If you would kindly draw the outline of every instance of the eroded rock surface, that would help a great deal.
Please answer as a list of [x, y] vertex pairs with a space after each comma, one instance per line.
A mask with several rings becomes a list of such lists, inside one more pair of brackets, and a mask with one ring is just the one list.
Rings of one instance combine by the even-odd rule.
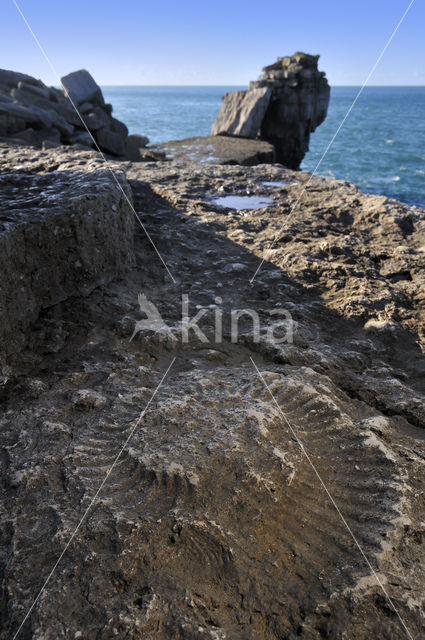
[[180, 140], [172, 141], [156, 145], [152, 148], [153, 152], [158, 151], [164, 153], [166, 158], [182, 163], [193, 162], [204, 164], [235, 164], [249, 166], [276, 161], [274, 147], [265, 141], [215, 136], [200, 136]]
[[[250, 167], [171, 163], [116, 163], [130, 180], [136, 209], [174, 277], [173, 283], [140, 225], [135, 230], [136, 265], [125, 280], [100, 287], [87, 298], [76, 298], [47, 309], [33, 327], [32, 347], [22, 355], [26, 368], [2, 385], [2, 564], [3, 586], [1, 639], [13, 635], [132, 431], [131, 437], [22, 630], [22, 637], [108, 639], [113, 637], [252, 640], [399, 639], [408, 635], [371, 571], [372, 566], [413, 638], [420, 638], [425, 632], [423, 543], [425, 514], [423, 469], [425, 454], [423, 296], [424, 212], [381, 197], [364, 194], [350, 184], [322, 178], [312, 179], [295, 212], [289, 215], [309, 176], [270, 165]], [[3, 172], [17, 162], [43, 177], [51, 171], [98, 171], [102, 162], [94, 153], [9, 151], [0, 157]], [[141, 328], [130, 343], [137, 322], [144, 319], [137, 297], [141, 292], [155, 305], [175, 338]], [[212, 204], [217, 194], [270, 196], [273, 202], [262, 210], [237, 210]], [[293, 340], [273, 346], [267, 339], [274, 309], [288, 309], [293, 320]], [[206, 309], [199, 324], [209, 341], [182, 341], [182, 294], [189, 295], [191, 316]], [[230, 310], [254, 309], [260, 318], [260, 339], [256, 343], [250, 316], [240, 317], [238, 342], [231, 342]], [[369, 567], [306, 457], [306, 451], [368, 559]], [[216, 340], [217, 308], [223, 320], [223, 341]], [[279, 238], [254, 278], [262, 257], [278, 231]], [[162, 386], [157, 387], [172, 362]]]
[[325, 119], [329, 101], [330, 89], [324, 73], [319, 71], [317, 67], [319, 56], [314, 56], [303, 53], [295, 53], [294, 55], [278, 58], [275, 63], [264, 68], [264, 73], [258, 81], [251, 82], [248, 91], [230, 92], [224, 95], [221, 109], [212, 128], [212, 135], [235, 135], [250, 138], [260, 138], [274, 145], [276, 152], [276, 160], [289, 168], [295, 169], [299, 167], [303, 158], [309, 147], [309, 136]]
[[[134, 216], [129, 204], [132, 196], [123, 173], [117, 172], [118, 183], [107, 169], [101, 168], [89, 173], [75, 168], [71, 171], [53, 171], [40, 175], [31, 171], [32, 167], [14, 164], [0, 173], [0, 301], [0, 353], [2, 374], [7, 371], [7, 357], [18, 358], [25, 344], [29, 326], [38, 318], [41, 311], [73, 296], [89, 295], [95, 288], [123, 274], [133, 266]], [[8, 148], [3, 144], [0, 151], [8, 153]]]

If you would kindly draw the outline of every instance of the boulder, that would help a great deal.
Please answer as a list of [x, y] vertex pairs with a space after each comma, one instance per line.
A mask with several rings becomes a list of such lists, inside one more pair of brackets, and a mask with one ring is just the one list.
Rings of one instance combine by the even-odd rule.
[[[123, 274], [133, 263], [134, 216], [126, 199], [108, 170], [92, 170], [54, 171], [46, 174], [37, 174], [30, 171], [2, 171], [0, 177], [0, 210], [4, 212], [0, 217], [0, 269], [2, 276], [0, 282], [0, 360], [21, 351], [25, 345], [27, 332], [42, 310], [74, 296], [86, 296], [99, 286]], [[118, 173], [117, 178], [130, 201], [131, 193], [123, 174]]]
[[65, 120], [70, 124], [74, 126], [82, 126], [82, 122], [71, 103], [63, 95], [58, 99], [57, 95], [54, 93], [55, 98], [50, 100], [38, 94], [19, 88], [13, 88], [11, 91], [10, 96], [20, 104], [25, 105], [31, 108], [36, 106], [42, 109], [55, 111]]
[[34, 147], [41, 148], [44, 140], [49, 140], [58, 144], [60, 143], [60, 132], [56, 129], [54, 127], [50, 128], [40, 129], [37, 130], [30, 127], [21, 131], [14, 133], [14, 138], [22, 141]]
[[89, 148], [94, 148], [95, 145], [91, 136], [87, 131], [79, 131], [74, 134], [69, 138], [69, 142], [73, 145], [77, 144], [82, 145]]
[[239, 91], [225, 94], [221, 109], [212, 128], [212, 135], [234, 135], [265, 140], [274, 145], [276, 152], [276, 160], [290, 168], [297, 169], [309, 147], [309, 136], [326, 117], [330, 93], [330, 88], [324, 73], [317, 69], [319, 56], [299, 52], [291, 56], [279, 58], [275, 63], [264, 68], [264, 72], [258, 81], [251, 82], [248, 90], [244, 92]]
[[72, 100], [76, 105], [80, 103], [89, 102], [93, 102], [102, 105], [104, 104], [103, 96], [100, 88], [87, 70], [82, 69], [71, 73], [61, 78], [61, 82], [67, 93]]
[[93, 103], [89, 102], [85, 102], [80, 105], [79, 106], [79, 112], [82, 114], [86, 114], [92, 112], [95, 107]]
[[0, 102], [4, 102], [13, 103], [14, 101], [12, 97], [4, 93], [1, 93], [0, 91]]
[[140, 161], [142, 158], [142, 153], [149, 141], [148, 137], [137, 134], [132, 134], [127, 137], [126, 142], [126, 151], [125, 155], [132, 161]]
[[9, 90], [14, 87], [17, 87], [20, 81], [25, 82], [32, 85], [38, 86], [42, 86], [41, 81], [34, 78], [26, 74], [9, 70], [0, 69], [0, 87]]
[[262, 87], [249, 91], [238, 91], [226, 93], [223, 97], [222, 107], [212, 128], [212, 135], [219, 135], [223, 134], [232, 135], [250, 138], [257, 138], [263, 119], [271, 98], [271, 89], [268, 87]]
[[37, 107], [32, 107], [32, 111], [37, 115], [38, 115], [44, 127], [49, 128], [53, 126], [54, 127], [59, 130], [62, 136], [67, 137], [71, 136], [74, 130], [73, 125], [69, 124], [62, 116], [52, 109], [44, 109]]
[[149, 143], [149, 137], [138, 134], [131, 134], [127, 137], [132, 143], [136, 144], [138, 148], [145, 148]]
[[112, 126], [111, 119], [100, 106], [95, 106], [91, 112], [84, 116], [84, 121], [90, 131], [96, 131], [103, 128]]
[[49, 100], [51, 96], [51, 90], [47, 87], [35, 85], [21, 80], [18, 82], [17, 87], [19, 89], [34, 94], [39, 97]]
[[40, 147], [44, 150], [53, 149], [62, 146], [60, 142], [48, 139], [44, 139], [42, 143], [42, 147]]
[[22, 141], [29, 145], [39, 148], [41, 148], [42, 144], [42, 140], [41, 136], [37, 133], [35, 129], [30, 127], [23, 130], [14, 133], [14, 138]]
[[96, 132], [96, 140], [101, 150], [114, 155], [121, 156], [125, 156], [126, 150], [126, 142], [125, 137], [119, 134], [106, 129], [102, 129]]
[[115, 118], [111, 118], [110, 122], [110, 126], [112, 131], [119, 134], [125, 138], [128, 136], [128, 129], [126, 125], [122, 122], [118, 120]]

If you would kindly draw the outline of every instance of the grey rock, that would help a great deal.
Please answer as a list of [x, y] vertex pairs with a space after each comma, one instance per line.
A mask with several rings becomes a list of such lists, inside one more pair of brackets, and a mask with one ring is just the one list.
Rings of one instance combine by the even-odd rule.
[[7, 119], [11, 118], [12, 119], [17, 118], [23, 121], [28, 124], [37, 123], [41, 124], [40, 117], [33, 110], [19, 104], [15, 102], [0, 102], [0, 113], [5, 115]]
[[14, 101], [13, 97], [10, 96], [10, 95], [3, 93], [0, 92], [0, 102], [4, 102], [13, 103]]
[[149, 143], [149, 137], [138, 134], [130, 134], [128, 137], [129, 140], [136, 145], [137, 145], [138, 148], [142, 148], [146, 147]]
[[111, 126], [111, 119], [101, 107], [95, 107], [91, 112], [84, 116], [84, 121], [86, 125], [90, 131], [96, 131]]
[[94, 110], [95, 106], [93, 103], [89, 102], [85, 102], [80, 105], [79, 105], [78, 109], [81, 114], [86, 114]]
[[81, 118], [68, 99], [62, 99], [56, 103], [52, 102], [50, 103], [50, 107], [56, 111], [60, 115], [64, 118], [64, 120], [75, 127], [83, 127], [83, 123]]
[[57, 128], [52, 127], [48, 127], [40, 129], [34, 129], [30, 127], [20, 131], [13, 133], [15, 139], [18, 139], [28, 144], [36, 147], [41, 148], [44, 140], [49, 140], [58, 143], [60, 142], [60, 133]]
[[126, 138], [128, 135], [128, 129], [126, 125], [122, 122], [118, 120], [115, 118], [111, 118], [110, 122], [110, 126], [112, 131], [117, 133], [123, 137]]
[[38, 131], [30, 127], [23, 130], [14, 133], [14, 138], [18, 139], [27, 144], [41, 149], [42, 143], [42, 138]]
[[149, 141], [147, 137], [136, 134], [132, 134], [127, 137], [126, 142], [126, 157], [133, 161], [140, 161], [142, 158], [141, 152], [145, 148]]
[[77, 143], [73, 143], [72, 145], [71, 143], [71, 148], [75, 150], [90, 151], [92, 150], [92, 147], [88, 146], [87, 144]]
[[264, 74], [257, 82], [251, 82], [248, 92], [233, 92], [224, 96], [222, 107], [212, 128], [212, 134], [236, 135], [254, 138], [258, 137], [271, 143], [275, 148], [277, 161], [291, 168], [297, 169], [308, 149], [310, 134], [322, 123], [326, 116], [330, 93], [330, 89], [324, 73], [317, 70], [318, 57], [299, 52], [291, 56], [279, 58], [275, 63], [264, 68]]
[[0, 69], [0, 87], [4, 87], [8, 89], [15, 87], [17, 87], [19, 82], [24, 82], [36, 86], [42, 86], [42, 82], [26, 74], [9, 70]]
[[125, 156], [126, 150], [126, 141], [124, 137], [119, 134], [112, 131], [106, 129], [102, 129], [96, 132], [96, 140], [100, 148], [104, 151], [111, 154], [119, 156]]
[[58, 113], [52, 109], [44, 109], [34, 106], [31, 110], [40, 117], [40, 121], [44, 127], [49, 128], [53, 126], [59, 130], [62, 136], [67, 137], [71, 136], [74, 130], [74, 126], [70, 124]]
[[[40, 311], [72, 296], [88, 295], [93, 289], [125, 272], [133, 264], [133, 250], [134, 217], [126, 200], [109, 171], [101, 170], [89, 172], [75, 170], [56, 172], [39, 176], [28, 172], [2, 172], [0, 179], [1, 186], [0, 219], [0, 271], [2, 275], [0, 283], [0, 355], [5, 357], [24, 348], [28, 326], [38, 318]], [[124, 178], [119, 172], [117, 176], [128, 198], [132, 196]], [[29, 132], [36, 137], [38, 132]]]
[[71, 73], [61, 78], [62, 84], [70, 97], [75, 104], [87, 102], [93, 102], [102, 105], [104, 104], [102, 93], [100, 88], [87, 70], [82, 69]]
[[16, 115], [11, 110], [7, 109], [2, 109], [2, 103], [0, 103], [0, 135], [10, 135], [16, 132], [24, 129], [26, 124], [26, 118], [22, 117], [22, 114]]
[[91, 389], [81, 389], [75, 393], [72, 399], [72, 405], [76, 408], [80, 410], [84, 410], [97, 409], [102, 408], [106, 404], [107, 400], [103, 395]]
[[46, 139], [42, 141], [42, 146], [41, 148], [46, 150], [49, 149], [53, 149], [62, 146], [60, 142], [61, 141], [55, 141], [50, 139]]
[[93, 142], [88, 134], [87, 129], [97, 135], [99, 146], [108, 154], [140, 161], [139, 145], [144, 146], [148, 141], [142, 135], [139, 140], [128, 141], [128, 129], [125, 124], [112, 117], [112, 105], [105, 104], [101, 90], [89, 73], [84, 70], [77, 71], [62, 77], [64, 92], [54, 87], [48, 87], [38, 80], [27, 75], [6, 70], [0, 70], [0, 137], [10, 137], [33, 146], [42, 147], [43, 139], [52, 140], [51, 129], [59, 130], [60, 140], [55, 142], [74, 145], [79, 145], [78, 149], [92, 149]]
[[53, 110], [65, 120], [69, 124], [76, 126], [82, 126], [81, 120], [69, 100], [65, 98], [62, 94], [59, 100], [49, 100], [42, 96], [15, 87], [11, 92], [11, 96], [22, 104], [33, 110], [33, 106], [49, 111]]
[[90, 134], [86, 131], [78, 131], [69, 138], [69, 142], [73, 145], [77, 144], [82, 145], [88, 148], [93, 148], [94, 144], [93, 140]]
[[44, 98], [48, 100], [51, 99], [51, 93], [50, 88], [29, 83], [21, 80], [17, 83], [17, 88], [31, 93], [36, 95], [36, 96]]
[[258, 136], [265, 113], [269, 104], [272, 92], [269, 87], [260, 87], [257, 89], [253, 89], [249, 91], [238, 91], [226, 93], [223, 97], [222, 106], [220, 111], [212, 127], [212, 135], [219, 135], [223, 134], [240, 136], [250, 138], [255, 138]]

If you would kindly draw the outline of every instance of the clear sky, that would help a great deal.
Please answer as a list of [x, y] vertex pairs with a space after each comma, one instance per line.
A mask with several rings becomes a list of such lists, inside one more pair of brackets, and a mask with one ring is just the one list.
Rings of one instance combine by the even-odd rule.
[[[262, 67], [273, 62], [279, 56], [291, 54], [299, 50], [322, 55], [318, 67], [326, 72], [331, 85], [360, 85], [364, 80], [410, 0], [113, 0], [16, 0], [60, 75], [81, 68], [87, 68], [99, 84], [198, 85], [245, 85], [259, 75]], [[377, 85], [425, 85], [425, 0], [416, 0], [369, 83]], [[0, 67], [28, 73], [50, 84], [57, 84], [56, 79], [41, 54], [11, 0], [0, 0]]]

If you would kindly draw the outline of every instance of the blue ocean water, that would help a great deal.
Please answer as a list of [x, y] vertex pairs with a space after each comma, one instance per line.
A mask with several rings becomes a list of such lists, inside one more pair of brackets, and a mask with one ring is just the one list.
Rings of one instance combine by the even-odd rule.
[[[347, 119], [316, 173], [350, 181], [365, 191], [382, 194], [425, 207], [425, 87], [366, 87]], [[113, 104], [115, 117], [125, 122], [131, 132], [147, 135], [152, 143], [200, 135], [209, 135], [211, 126], [220, 107], [224, 92], [245, 87], [222, 87], [200, 86], [196, 87], [104, 86], [103, 90], [106, 101]], [[312, 172], [358, 92], [359, 87], [332, 87], [330, 103], [326, 120], [312, 135], [310, 141], [310, 150], [303, 161], [302, 168]]]

